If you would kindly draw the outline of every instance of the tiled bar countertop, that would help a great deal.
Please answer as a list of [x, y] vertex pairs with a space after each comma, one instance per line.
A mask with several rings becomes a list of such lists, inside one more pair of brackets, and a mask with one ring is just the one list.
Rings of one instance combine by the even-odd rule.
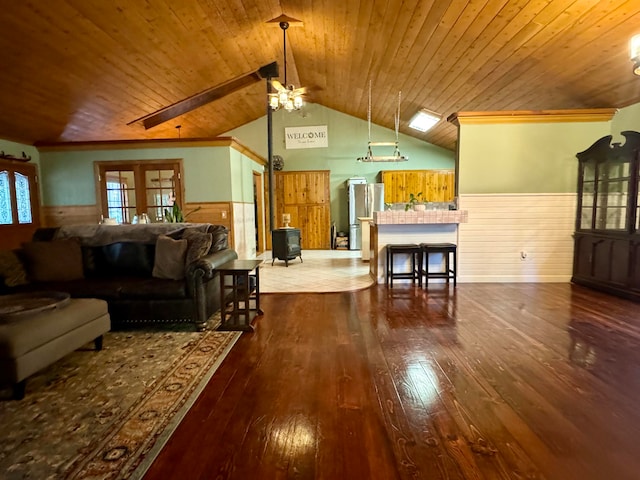
[[378, 225], [403, 224], [438, 224], [449, 223], [454, 224], [467, 223], [468, 219], [468, 210], [445, 210], [401, 211], [387, 210], [385, 211], [374, 212], [374, 223]]
[[[448, 242], [458, 244], [458, 224], [468, 222], [468, 210], [434, 210], [412, 211], [387, 210], [379, 212], [374, 212], [370, 250], [370, 274], [379, 283], [384, 283], [386, 267], [385, 262], [386, 257], [385, 253], [386, 245], [391, 244], [421, 243], [425, 242], [438, 243]], [[394, 267], [401, 271], [405, 270], [409, 265], [394, 263]], [[432, 268], [438, 268], [437, 257]]]

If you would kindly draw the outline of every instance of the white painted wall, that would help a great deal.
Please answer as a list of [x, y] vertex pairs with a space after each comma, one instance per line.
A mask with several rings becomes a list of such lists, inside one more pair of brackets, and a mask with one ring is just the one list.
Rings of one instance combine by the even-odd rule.
[[573, 258], [573, 236], [575, 226], [576, 194], [572, 193], [538, 194], [468, 194], [460, 196], [460, 208], [469, 211], [468, 223], [460, 224], [458, 250], [458, 274], [460, 282], [567, 282], [571, 279]]

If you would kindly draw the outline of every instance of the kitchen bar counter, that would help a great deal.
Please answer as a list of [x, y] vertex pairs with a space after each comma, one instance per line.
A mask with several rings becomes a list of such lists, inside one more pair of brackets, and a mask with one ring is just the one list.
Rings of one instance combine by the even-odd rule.
[[[370, 273], [379, 283], [385, 283], [386, 261], [385, 249], [387, 244], [428, 243], [453, 243], [458, 244], [458, 224], [468, 222], [468, 210], [436, 210], [414, 211], [399, 211], [387, 210], [380, 212], [374, 212], [374, 220], [371, 226], [370, 246], [371, 250]], [[394, 269], [401, 271], [405, 269], [409, 270], [408, 263], [394, 263]], [[432, 266], [433, 270], [440, 268], [437, 263]], [[438, 261], [437, 257], [433, 260]]]

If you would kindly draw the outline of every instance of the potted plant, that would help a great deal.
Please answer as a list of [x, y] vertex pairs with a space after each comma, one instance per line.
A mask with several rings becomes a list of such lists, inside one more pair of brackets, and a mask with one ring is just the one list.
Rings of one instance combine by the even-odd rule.
[[405, 205], [405, 211], [408, 211], [409, 209], [418, 210], [424, 210], [425, 207], [420, 198], [422, 197], [422, 192], [420, 192], [416, 194], [410, 193], [409, 200]]
[[174, 202], [172, 209], [170, 210], [166, 208], [164, 210], [164, 218], [166, 223], [180, 223], [185, 222], [188, 216], [196, 212], [202, 208], [200, 206], [184, 214], [181, 209], [177, 202]]

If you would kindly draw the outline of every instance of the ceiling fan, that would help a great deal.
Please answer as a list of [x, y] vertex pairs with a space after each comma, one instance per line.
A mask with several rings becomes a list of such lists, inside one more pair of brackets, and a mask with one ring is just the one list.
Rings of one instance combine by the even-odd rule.
[[268, 23], [278, 23], [283, 32], [284, 38], [284, 85], [273, 78], [279, 76], [278, 63], [274, 62], [234, 78], [219, 85], [210, 88], [127, 123], [129, 125], [141, 122], [145, 129], [149, 129], [200, 107], [262, 80], [266, 79], [277, 92], [269, 94], [269, 104], [273, 111], [283, 107], [286, 111], [299, 110], [303, 105], [303, 95], [307, 92], [305, 88], [296, 88], [292, 85], [287, 85], [286, 52], [286, 31], [290, 24], [302, 25], [301, 21], [286, 15], [282, 15], [267, 22]]
[[303, 105], [303, 96], [306, 92], [306, 87], [295, 88], [293, 84], [288, 84], [287, 79], [287, 61], [286, 38], [286, 32], [291, 24], [302, 25], [301, 21], [283, 14], [267, 22], [268, 23], [278, 23], [279, 27], [283, 30], [284, 75], [284, 84], [274, 79], [270, 81], [272, 86], [277, 92], [269, 94], [269, 105], [273, 110], [277, 110], [283, 108], [288, 111], [299, 110]]

